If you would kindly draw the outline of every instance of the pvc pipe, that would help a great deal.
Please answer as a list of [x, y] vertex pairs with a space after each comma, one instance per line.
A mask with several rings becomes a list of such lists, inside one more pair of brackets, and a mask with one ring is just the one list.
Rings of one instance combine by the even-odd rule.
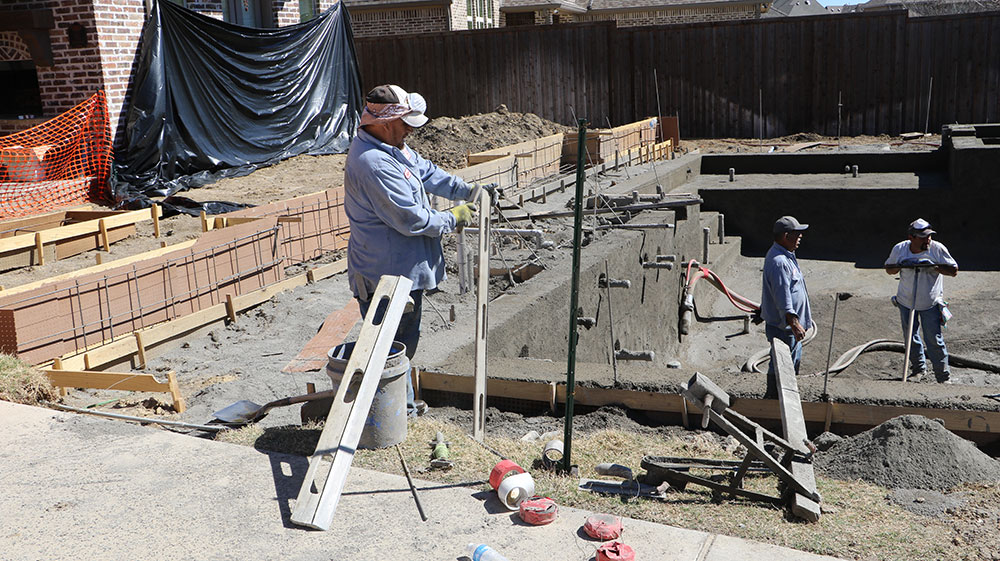
[[525, 499], [534, 495], [535, 488], [535, 484], [530, 473], [525, 472], [507, 477], [501, 482], [497, 492], [500, 500], [508, 510], [517, 510], [521, 502]]
[[718, 237], [718, 242], [720, 245], [725, 244], [725, 235], [724, 218], [724, 214], [720, 213], [718, 216], [718, 223], [717, 227]]
[[[544, 233], [542, 230], [536, 229], [530, 229], [490, 228], [491, 233], [510, 236], [530, 237], [534, 241], [536, 248], [542, 248], [544, 242], [542, 238]], [[464, 229], [473, 234], [478, 234], [479, 232], [478, 228], [470, 228], [472, 227]]]

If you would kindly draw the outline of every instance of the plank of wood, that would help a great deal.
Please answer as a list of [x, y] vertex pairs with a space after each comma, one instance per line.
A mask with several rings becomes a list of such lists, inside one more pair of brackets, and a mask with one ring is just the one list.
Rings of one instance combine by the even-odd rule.
[[[376, 303], [388, 299], [382, 322], [376, 326], [372, 321], [379, 306], [374, 304], [370, 309], [345, 370], [344, 378], [338, 388], [315, 450], [312, 455], [290, 519], [295, 524], [328, 531], [332, 522], [362, 430], [388, 357], [396, 330], [405, 308], [412, 282], [404, 277], [382, 276], [371, 302]], [[353, 381], [360, 374], [361, 382], [356, 395], [348, 399], [347, 392]], [[329, 463], [324, 459], [327, 455], [333, 456]]]
[[351, 299], [343, 308], [333, 311], [324, 321], [319, 331], [303, 348], [298, 355], [283, 368], [282, 373], [318, 371], [324, 369], [328, 362], [328, 353], [330, 349], [342, 342], [354, 327], [360, 318], [360, 310], [356, 299]]
[[[798, 389], [794, 366], [788, 345], [776, 337], [771, 343], [771, 359], [775, 369], [779, 391], [779, 402], [785, 439], [802, 454], [806, 454], [810, 451], [805, 444], [807, 437], [801, 399]], [[818, 521], [821, 515], [819, 504], [797, 492], [791, 499], [791, 512], [800, 518], [812, 522]], [[815, 492], [816, 486], [812, 463], [799, 461], [793, 459], [790, 466], [791, 473], [801, 485], [808, 490]]]
[[152, 374], [136, 373], [125, 373], [77, 370], [44, 369], [44, 373], [49, 377], [52, 385], [71, 388], [89, 388], [94, 389], [154, 392], [170, 392], [169, 382], [159, 382]]
[[33, 290], [43, 285], [68, 280], [73, 278], [102, 272], [115, 267], [137, 263], [175, 251], [187, 249], [194, 245], [197, 240], [190, 240], [162, 248], [107, 262], [93, 266], [27, 284], [9, 288], [2, 293], [5, 298], [9, 296]]
[[478, 258], [478, 277], [476, 297], [477, 305], [475, 343], [475, 390], [473, 396], [473, 438], [482, 443], [485, 433], [486, 395], [487, 366], [486, 357], [487, 351], [489, 283], [490, 213], [491, 207], [490, 194], [483, 189], [480, 194], [479, 208], [481, 209], [479, 215]]

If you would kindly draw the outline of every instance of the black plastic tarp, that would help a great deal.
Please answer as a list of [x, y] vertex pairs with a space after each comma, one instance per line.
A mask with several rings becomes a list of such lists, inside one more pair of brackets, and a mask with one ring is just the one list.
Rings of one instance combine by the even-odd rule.
[[237, 176], [300, 154], [345, 153], [358, 126], [362, 95], [349, 16], [341, 1], [308, 23], [274, 29], [255, 29], [225, 23], [162, 0], [155, 3], [144, 30], [128, 108], [124, 138], [116, 150], [112, 192], [122, 206], [145, 206], [148, 196], [168, 196], [180, 190], [212, 182], [224, 177]]

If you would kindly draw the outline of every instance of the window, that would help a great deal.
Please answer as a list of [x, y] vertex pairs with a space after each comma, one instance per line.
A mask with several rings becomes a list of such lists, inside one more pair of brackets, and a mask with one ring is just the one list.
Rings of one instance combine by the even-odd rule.
[[0, 116], [15, 118], [23, 116], [27, 118], [40, 117], [43, 112], [35, 64], [29, 60], [16, 60], [14, 61], [0, 62], [0, 78], [5, 86], [0, 89]]
[[269, 28], [274, 27], [273, 16], [271, 9], [271, 0], [224, 0], [223, 5], [223, 19], [228, 22], [243, 26], [257, 28]]
[[316, 16], [316, 11], [315, 0], [299, 0], [299, 6], [300, 22], [308, 22]]
[[506, 26], [515, 26], [534, 25], [535, 21], [534, 12], [509, 12], [505, 14], [505, 20]]
[[492, 0], [467, 0], [467, 29], [478, 29], [495, 27], [495, 23], [494, 8]]

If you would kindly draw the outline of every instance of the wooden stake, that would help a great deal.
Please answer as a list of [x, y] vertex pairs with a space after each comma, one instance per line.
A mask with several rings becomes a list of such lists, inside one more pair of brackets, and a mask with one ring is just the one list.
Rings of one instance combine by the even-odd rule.
[[202, 232], [209, 232], [209, 226], [206, 212], [201, 210], [200, 214], [200, 218], [201, 222]]
[[85, 352], [84, 357], [84, 369], [87, 370], [92, 370], [90, 354]]
[[[54, 358], [52, 366], [53, 370], [63, 370], [62, 358]], [[68, 395], [68, 391], [66, 387], [57, 385], [60, 397], [64, 397]]]
[[824, 425], [824, 431], [829, 433], [832, 421], [833, 406], [832, 402], [826, 402], [826, 411]]
[[145, 351], [145, 347], [143, 341], [141, 332], [134, 332], [135, 339], [137, 348], [138, 368], [145, 368], [147, 364], [146, 356]]
[[182, 413], [186, 410], [186, 406], [180, 392], [178, 383], [176, 379], [176, 375], [174, 371], [169, 371], [167, 375], [168, 381], [169, 391], [173, 399], [173, 407], [177, 413]]
[[232, 294], [227, 294], [226, 299], [225, 306], [227, 315], [231, 323], [237, 323], [237, 316]]
[[45, 264], [44, 259], [44, 247], [41, 232], [37, 232], [35, 235], [36, 263], [38, 266], [42, 266]]
[[103, 264], [103, 262], [102, 253], [97, 253], [95, 256], [95, 260], [97, 265], [99, 265]]
[[420, 392], [420, 370], [416, 367], [411, 367], [411, 376], [412, 386], [414, 390], [415, 399], [421, 399]]
[[159, 238], [161, 234], [160, 229], [160, 225], [159, 221], [160, 215], [160, 209], [159, 205], [154, 203], [151, 207], [151, 215], [153, 223], [154, 233], [154, 237]]
[[554, 382], [550, 382], [549, 385], [551, 390], [550, 399], [549, 406], [550, 404], [550, 412], [555, 413], [556, 409], [557, 401], [557, 384]]
[[306, 393], [309, 394], [314, 393], [316, 392], [316, 388], [315, 383], [310, 382], [306, 382]]
[[101, 242], [106, 252], [110, 252], [110, 243], [107, 229], [106, 224], [103, 218], [98, 221], [99, 230], [101, 238]]

